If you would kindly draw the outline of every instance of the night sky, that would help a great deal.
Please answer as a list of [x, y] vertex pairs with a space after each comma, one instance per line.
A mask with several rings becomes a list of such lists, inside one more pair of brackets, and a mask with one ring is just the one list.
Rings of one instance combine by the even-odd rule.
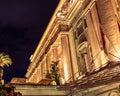
[[8, 67], [4, 67], [4, 73], [3, 78], [5, 81], [6, 82], [10, 82], [10, 80], [14, 77], [21, 77], [21, 78], [25, 77], [25, 74], [30, 63], [29, 59], [31, 55], [32, 54], [33, 54], [38, 44], [40, 39], [48, 24], [59, 1], [60, 0], [0, 0], [0, 52], [3, 52], [9, 55], [10, 55], [11, 59], [12, 59], [13, 63], [12, 65]]

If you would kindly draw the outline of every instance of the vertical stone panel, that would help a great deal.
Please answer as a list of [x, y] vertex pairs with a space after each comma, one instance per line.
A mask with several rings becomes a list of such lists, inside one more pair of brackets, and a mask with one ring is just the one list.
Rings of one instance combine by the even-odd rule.
[[93, 18], [91, 14], [91, 12], [89, 12], [86, 16], [87, 23], [88, 27], [87, 36], [88, 34], [87, 38], [88, 37], [87, 39], [89, 43], [92, 50], [92, 53], [94, 66], [93, 70], [99, 68], [101, 66], [100, 59], [99, 61], [98, 56], [100, 53], [101, 52], [100, 43], [97, 37], [95, 29], [93, 23]]
[[58, 59], [57, 46], [53, 46], [53, 61], [57, 61]]
[[46, 59], [46, 67], [48, 71], [50, 68], [50, 58], [49, 54], [47, 54]]
[[120, 58], [119, 52], [120, 54], [120, 34], [117, 21], [114, 10], [111, 0], [98, 0], [97, 2], [97, 6], [100, 19], [101, 27], [104, 33], [109, 41], [109, 46], [107, 48], [109, 54], [108, 55], [111, 61], [118, 60], [119, 56]]
[[70, 56], [69, 47], [69, 43], [67, 35], [61, 35], [61, 40], [62, 52], [63, 62], [63, 66], [64, 70], [65, 80], [72, 80], [73, 79], [72, 74], [71, 67]]
[[73, 33], [73, 31], [70, 35], [69, 33], [69, 39], [71, 47], [70, 45], [70, 51], [72, 55], [71, 54], [72, 59], [71, 57], [72, 63], [72, 65], [73, 69], [72, 67], [73, 71], [74, 77], [76, 80], [79, 75], [78, 66], [77, 62], [78, 64], [77, 60], [76, 56], [77, 56], [76, 52], [75, 43], [75, 39]]
[[92, 22], [93, 24], [94, 32], [93, 33], [95, 34], [96, 38], [95, 37], [96, 41], [96, 45], [94, 46], [97, 46], [98, 52], [96, 56], [96, 59], [99, 61], [97, 63], [101, 64], [98, 66], [105, 66], [108, 61], [108, 58], [105, 53], [104, 45], [102, 41], [101, 34], [102, 34], [100, 29], [100, 25], [97, 12], [96, 7], [96, 5], [94, 5], [91, 9], [90, 11], [91, 15]]

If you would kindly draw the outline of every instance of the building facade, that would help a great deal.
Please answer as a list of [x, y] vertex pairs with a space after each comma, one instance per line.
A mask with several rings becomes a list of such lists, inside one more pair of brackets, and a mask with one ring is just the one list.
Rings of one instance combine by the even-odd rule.
[[[109, 90], [107, 86], [108, 86], [113, 89], [117, 86], [119, 85], [119, 80], [120, 66], [119, 68], [120, 60], [120, 0], [60, 0], [60, 1], [42, 37], [34, 53], [30, 58], [31, 62], [26, 73], [26, 82], [33, 83], [38, 83], [40, 80], [45, 79], [45, 74], [50, 68], [52, 61], [59, 61], [59, 65], [60, 73], [65, 82], [64, 83], [60, 88], [61, 89], [74, 89], [76, 90], [69, 92], [71, 93], [67, 95], [89, 96], [108, 96], [104, 94], [109, 94], [109, 96], [111, 96], [108, 91], [104, 92], [102, 91]], [[85, 89], [89, 89], [89, 91], [87, 90]]]

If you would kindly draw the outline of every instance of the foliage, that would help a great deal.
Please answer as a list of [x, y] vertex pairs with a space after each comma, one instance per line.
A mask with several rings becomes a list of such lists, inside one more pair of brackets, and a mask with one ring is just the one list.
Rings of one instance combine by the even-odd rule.
[[54, 62], [56, 61], [52, 61], [52, 64], [50, 66], [50, 70], [48, 70], [46, 74], [46, 78], [51, 79], [56, 82], [57, 85], [60, 85], [62, 83], [60, 82], [61, 74], [60, 76], [58, 65], [59, 61]]
[[0, 54], [0, 85], [2, 82], [3, 71], [3, 67], [6, 66], [12, 65], [12, 61], [9, 55], [8, 55], [3, 52], [1, 53]]
[[1, 54], [0, 52], [0, 65], [1, 67], [8, 66], [12, 64], [12, 60], [11, 60], [10, 56], [2, 52]]
[[19, 92], [15, 92], [14, 89], [15, 91], [15, 86], [11, 86], [11, 85], [7, 83], [3, 85], [0, 85], [0, 96], [17, 96], [18, 93], [20, 95], [18, 96], [22, 96], [23, 95]]

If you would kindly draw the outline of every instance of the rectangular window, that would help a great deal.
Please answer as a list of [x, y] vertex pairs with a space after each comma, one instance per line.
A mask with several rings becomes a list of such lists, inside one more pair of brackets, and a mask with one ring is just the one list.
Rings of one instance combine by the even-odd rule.
[[79, 39], [79, 37], [85, 30], [88, 26], [87, 27], [87, 23], [86, 19], [84, 19], [80, 22], [82, 23], [78, 25], [80, 26], [77, 27], [77, 36]]
[[78, 38], [80, 35], [84, 30], [83, 25], [82, 27], [82, 23], [77, 29], [77, 34]]

